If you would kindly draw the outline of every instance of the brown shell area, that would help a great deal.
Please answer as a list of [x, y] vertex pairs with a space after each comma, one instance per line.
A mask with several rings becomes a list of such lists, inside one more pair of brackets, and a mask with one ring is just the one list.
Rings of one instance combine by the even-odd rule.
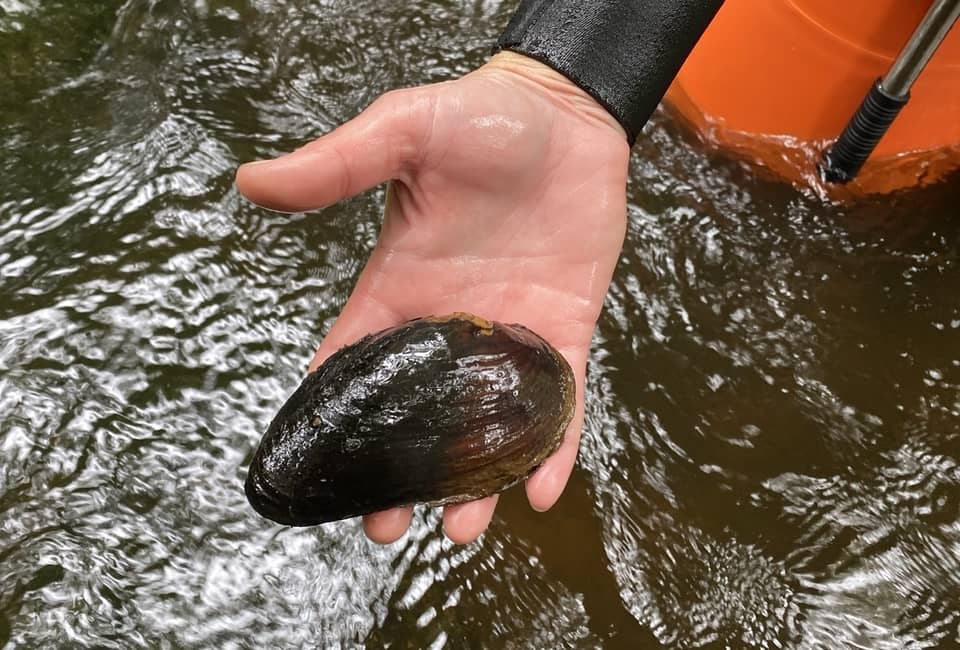
[[556, 450], [573, 415], [575, 390], [573, 375], [564, 358], [542, 338], [523, 326], [503, 324], [460, 313], [448, 316], [417, 319], [367, 337], [335, 353], [322, 366], [308, 376], [271, 423], [252, 461], [245, 489], [250, 502], [261, 515], [288, 525], [311, 525], [418, 502], [443, 503], [465, 501], [497, 493], [529, 475], [543, 460]]

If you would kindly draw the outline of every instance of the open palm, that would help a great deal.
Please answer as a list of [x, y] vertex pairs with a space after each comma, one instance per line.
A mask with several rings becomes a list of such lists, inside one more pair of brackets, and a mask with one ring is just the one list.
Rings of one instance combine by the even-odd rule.
[[[599, 104], [548, 67], [514, 54], [503, 54], [460, 80], [387, 93], [356, 118], [291, 155], [239, 168], [237, 188], [254, 203], [277, 210], [300, 211], [320, 208], [390, 180], [381, 236], [345, 307], [318, 350], [311, 369], [341, 347], [371, 333], [415, 317], [463, 310], [493, 320], [521, 323], [542, 335], [567, 358], [577, 378], [577, 410], [561, 448], [529, 478], [525, 487], [532, 507], [546, 511], [559, 497], [575, 462], [583, 417], [583, 378], [591, 338], [622, 243], [625, 223], [625, 188], [629, 148], [622, 128]], [[456, 542], [472, 541], [487, 528], [497, 496], [444, 508], [444, 530]], [[398, 508], [365, 517], [366, 533], [377, 542], [390, 542], [401, 536], [410, 524], [410, 508]]]

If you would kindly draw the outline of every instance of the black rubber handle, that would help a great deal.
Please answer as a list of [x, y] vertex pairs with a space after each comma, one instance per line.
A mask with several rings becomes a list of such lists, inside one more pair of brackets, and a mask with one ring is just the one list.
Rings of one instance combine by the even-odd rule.
[[825, 152], [820, 170], [823, 178], [828, 182], [843, 184], [853, 180], [909, 99], [909, 94], [903, 97], [896, 97], [885, 92], [879, 78], [864, 99], [859, 108], [833, 146]]
[[594, 97], [624, 126], [631, 145], [661, 99], [683, 63], [722, 4], [722, 0], [523, 0], [497, 44], [497, 49], [513, 50], [540, 60], [562, 73]]

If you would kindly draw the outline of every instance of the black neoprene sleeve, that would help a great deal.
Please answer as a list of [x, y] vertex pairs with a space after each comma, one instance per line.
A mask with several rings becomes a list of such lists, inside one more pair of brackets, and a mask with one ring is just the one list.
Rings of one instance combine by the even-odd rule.
[[598, 100], [624, 126], [631, 146], [686, 59], [724, 0], [523, 0], [495, 47], [518, 52], [539, 60], [560, 72]]

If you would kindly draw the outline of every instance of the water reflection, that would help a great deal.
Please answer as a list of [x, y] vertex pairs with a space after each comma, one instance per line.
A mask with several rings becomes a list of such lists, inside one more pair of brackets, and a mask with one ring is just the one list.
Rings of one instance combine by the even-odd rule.
[[[960, 596], [955, 577], [960, 548], [956, 443], [958, 341], [955, 333], [958, 304], [936, 287], [947, 277], [957, 280], [955, 231], [940, 205], [956, 202], [956, 187], [926, 197], [900, 198], [893, 205], [827, 206], [805, 197], [761, 197], [759, 184], [749, 194], [693, 173], [697, 160], [685, 160], [677, 156], [691, 192], [686, 201], [652, 210], [660, 199], [642, 193], [677, 183], [659, 168], [638, 160], [638, 175], [653, 182], [637, 186], [623, 267], [610, 294], [594, 361], [584, 464], [592, 477], [608, 557], [629, 610], [667, 647], [716, 644], [740, 647], [933, 647], [956, 639]], [[901, 228], [883, 219], [869, 220], [882, 209], [914, 222]], [[676, 146], [660, 142], [660, 156]]]
[[588, 389], [588, 418], [580, 467], [556, 513], [535, 517], [514, 493], [504, 498], [499, 517], [481, 543], [458, 549], [442, 539], [435, 513], [419, 510], [409, 535], [391, 548], [368, 545], [356, 521], [298, 531], [267, 525], [246, 506], [241, 487], [245, 464], [274, 411], [301, 376], [317, 340], [336, 315], [378, 233], [380, 191], [313, 215], [276, 215], [245, 205], [231, 187], [236, 163], [289, 150], [347, 118], [388, 88], [449, 78], [480, 64], [511, 3], [426, 0], [404, 3], [229, 0], [60, 2], [0, 2], [0, 54], [13, 74], [0, 81], [0, 619], [0, 642], [19, 647], [608, 647], [946, 647], [960, 642], [960, 473], [957, 458], [960, 373], [956, 183], [920, 194], [843, 206], [764, 180], [692, 143], [666, 116], [657, 116], [633, 156], [629, 237], [596, 339]]

